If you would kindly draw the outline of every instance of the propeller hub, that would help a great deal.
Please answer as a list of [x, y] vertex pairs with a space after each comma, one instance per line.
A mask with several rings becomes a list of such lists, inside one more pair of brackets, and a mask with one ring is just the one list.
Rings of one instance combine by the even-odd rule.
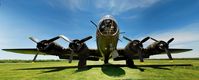
[[78, 42], [81, 40], [75, 39], [77, 40], [74, 40], [69, 44], [69, 48], [73, 50], [74, 52], [78, 52], [80, 49], [83, 43]]
[[166, 47], [168, 50], [168, 44], [164, 41], [160, 41], [158, 44], [158, 48], [162, 50], [164, 50]]
[[50, 45], [49, 44], [48, 42], [47, 44], [47, 40], [43, 40], [37, 43], [37, 49], [40, 51], [44, 51], [46, 46]]
[[143, 47], [142, 43], [141, 45], [139, 40], [132, 40], [134, 41], [130, 42], [130, 48], [133, 49], [137, 49], [135, 50], [142, 48]]

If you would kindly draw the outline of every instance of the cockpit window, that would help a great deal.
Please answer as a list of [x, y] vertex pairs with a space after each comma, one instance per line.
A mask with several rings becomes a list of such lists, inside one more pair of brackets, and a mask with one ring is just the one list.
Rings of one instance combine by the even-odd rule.
[[117, 24], [115, 23], [116, 22], [110, 19], [105, 19], [107, 20], [103, 20], [100, 25], [99, 29], [102, 34], [112, 34], [116, 33], [117, 29]]

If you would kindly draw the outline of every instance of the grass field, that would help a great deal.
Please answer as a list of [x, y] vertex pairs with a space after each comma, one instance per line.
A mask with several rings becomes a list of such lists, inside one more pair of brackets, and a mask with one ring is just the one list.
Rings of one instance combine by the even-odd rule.
[[77, 70], [76, 65], [77, 65], [77, 61], [73, 61], [71, 64], [67, 63], [69, 61], [60, 60], [62, 61], [40, 61], [32, 63], [31, 61], [25, 61], [17, 60], [19, 61], [11, 60], [1, 60], [0, 63], [0, 80], [127, 80], [146, 79], [150, 79], [155, 80], [153, 79], [170, 80], [177, 80], [181, 79], [194, 80], [199, 80], [199, 59], [195, 59], [191, 60], [175, 60], [172, 62], [169, 60], [147, 60], [146, 59], [144, 63], [141, 63], [137, 60], [135, 60], [135, 64], [139, 67], [135, 68], [129, 68], [124, 65], [126, 63], [123, 61], [113, 61], [109, 62], [112, 64], [108, 65], [103, 65], [103, 61], [98, 61], [92, 62], [94, 61], [88, 61], [89, 68], [82, 70]]

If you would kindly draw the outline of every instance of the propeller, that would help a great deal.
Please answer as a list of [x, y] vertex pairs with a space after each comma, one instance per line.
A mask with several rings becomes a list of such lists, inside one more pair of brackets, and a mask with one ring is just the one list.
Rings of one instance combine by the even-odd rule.
[[90, 20], [90, 21], [97, 29], [97, 24]]
[[69, 63], [72, 63], [74, 51], [72, 50], [71, 49], [71, 53], [69, 57]]
[[170, 60], [174, 60], [173, 59], [169, 50], [169, 44], [175, 39], [173, 38], [170, 39], [166, 42], [161, 40], [159, 41], [153, 38], [150, 38], [156, 42], [158, 42], [158, 48], [165, 51], [167, 53], [167, 57], [168, 56]]
[[29, 39], [36, 43], [40, 42], [39, 41], [39, 40], [33, 37], [29, 37]]
[[98, 31], [100, 31], [96, 23], [91, 20], [89, 21], [95, 26]]
[[[36, 46], [38, 51], [45, 51], [50, 45], [51, 43], [52, 45], [52, 41], [53, 42], [58, 39], [59, 39], [59, 36], [52, 38], [48, 40], [45, 40], [39, 41], [37, 38], [31, 37], [28, 38], [37, 44], [37, 46]], [[35, 55], [33, 59], [33, 61], [35, 61], [39, 53], [35, 54]]]
[[128, 38], [125, 36], [123, 36], [124, 40], [125, 38], [126, 40], [131, 42], [132, 40]]
[[63, 35], [59, 35], [59, 37], [70, 43], [73, 41]]
[[36, 59], [39, 53], [36, 53], [36, 54], [33, 59], [33, 62], [37, 60]]
[[59, 35], [59, 37], [64, 39], [65, 41], [69, 42], [69, 47], [71, 51], [71, 53], [69, 57], [69, 63], [71, 63], [73, 59], [73, 54], [78, 52], [81, 48], [83, 45], [83, 43], [92, 38], [92, 36], [89, 36], [80, 40], [76, 39], [75, 40], [71, 40], [63, 35]]
[[132, 40], [124, 36], [123, 37], [123, 38], [129, 41], [133, 44], [131, 47], [135, 48], [137, 51], [139, 55], [140, 61], [140, 62], [144, 62], [143, 55], [142, 57], [143, 54], [142, 49], [143, 51], [143, 43], [147, 41], [147, 40], [151, 38], [149, 37], [147, 37], [140, 41], [138, 40]]

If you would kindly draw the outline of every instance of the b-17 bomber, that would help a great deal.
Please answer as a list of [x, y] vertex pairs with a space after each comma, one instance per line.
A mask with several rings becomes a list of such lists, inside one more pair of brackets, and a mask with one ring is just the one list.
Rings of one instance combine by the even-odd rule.
[[[35, 54], [35, 56], [32, 61], [35, 61], [38, 55], [52, 55], [57, 56], [61, 59], [68, 59], [69, 64], [70, 63], [74, 60], [79, 60], [78, 65], [78, 69], [86, 67], [87, 60], [97, 61], [102, 60], [103, 60], [105, 64], [109, 63], [109, 59], [113, 59], [115, 61], [121, 60], [125, 60], [128, 67], [134, 67], [135, 65], [133, 59], [138, 59], [141, 61], [139, 62], [144, 62], [144, 58], [148, 58], [152, 55], [163, 54], [167, 54], [169, 59], [173, 60], [171, 53], [178, 53], [193, 50], [191, 49], [187, 49], [169, 48], [169, 44], [175, 39], [173, 38], [172, 38], [167, 41], [166, 41], [155, 39], [150, 36], [144, 38], [140, 40], [134, 40], [125, 36], [122, 37], [128, 41], [130, 42], [123, 48], [117, 48], [120, 34], [121, 34], [118, 24], [116, 20], [113, 16], [109, 15], [106, 15], [100, 19], [98, 25], [92, 21], [91, 22], [96, 28], [96, 39], [97, 49], [91, 49], [84, 43], [92, 38], [92, 36], [89, 36], [82, 39], [71, 39], [63, 35], [59, 35], [53, 38], [39, 41], [37, 38], [33, 37], [29, 37], [29, 39], [36, 43], [36, 48], [30, 48], [10, 49], [1, 49], [5, 51], [12, 52], [26, 54]], [[69, 43], [68, 48], [65, 48], [54, 42], [59, 39], [62, 39]], [[145, 48], [143, 47], [143, 43], [150, 39], [155, 41]]]

